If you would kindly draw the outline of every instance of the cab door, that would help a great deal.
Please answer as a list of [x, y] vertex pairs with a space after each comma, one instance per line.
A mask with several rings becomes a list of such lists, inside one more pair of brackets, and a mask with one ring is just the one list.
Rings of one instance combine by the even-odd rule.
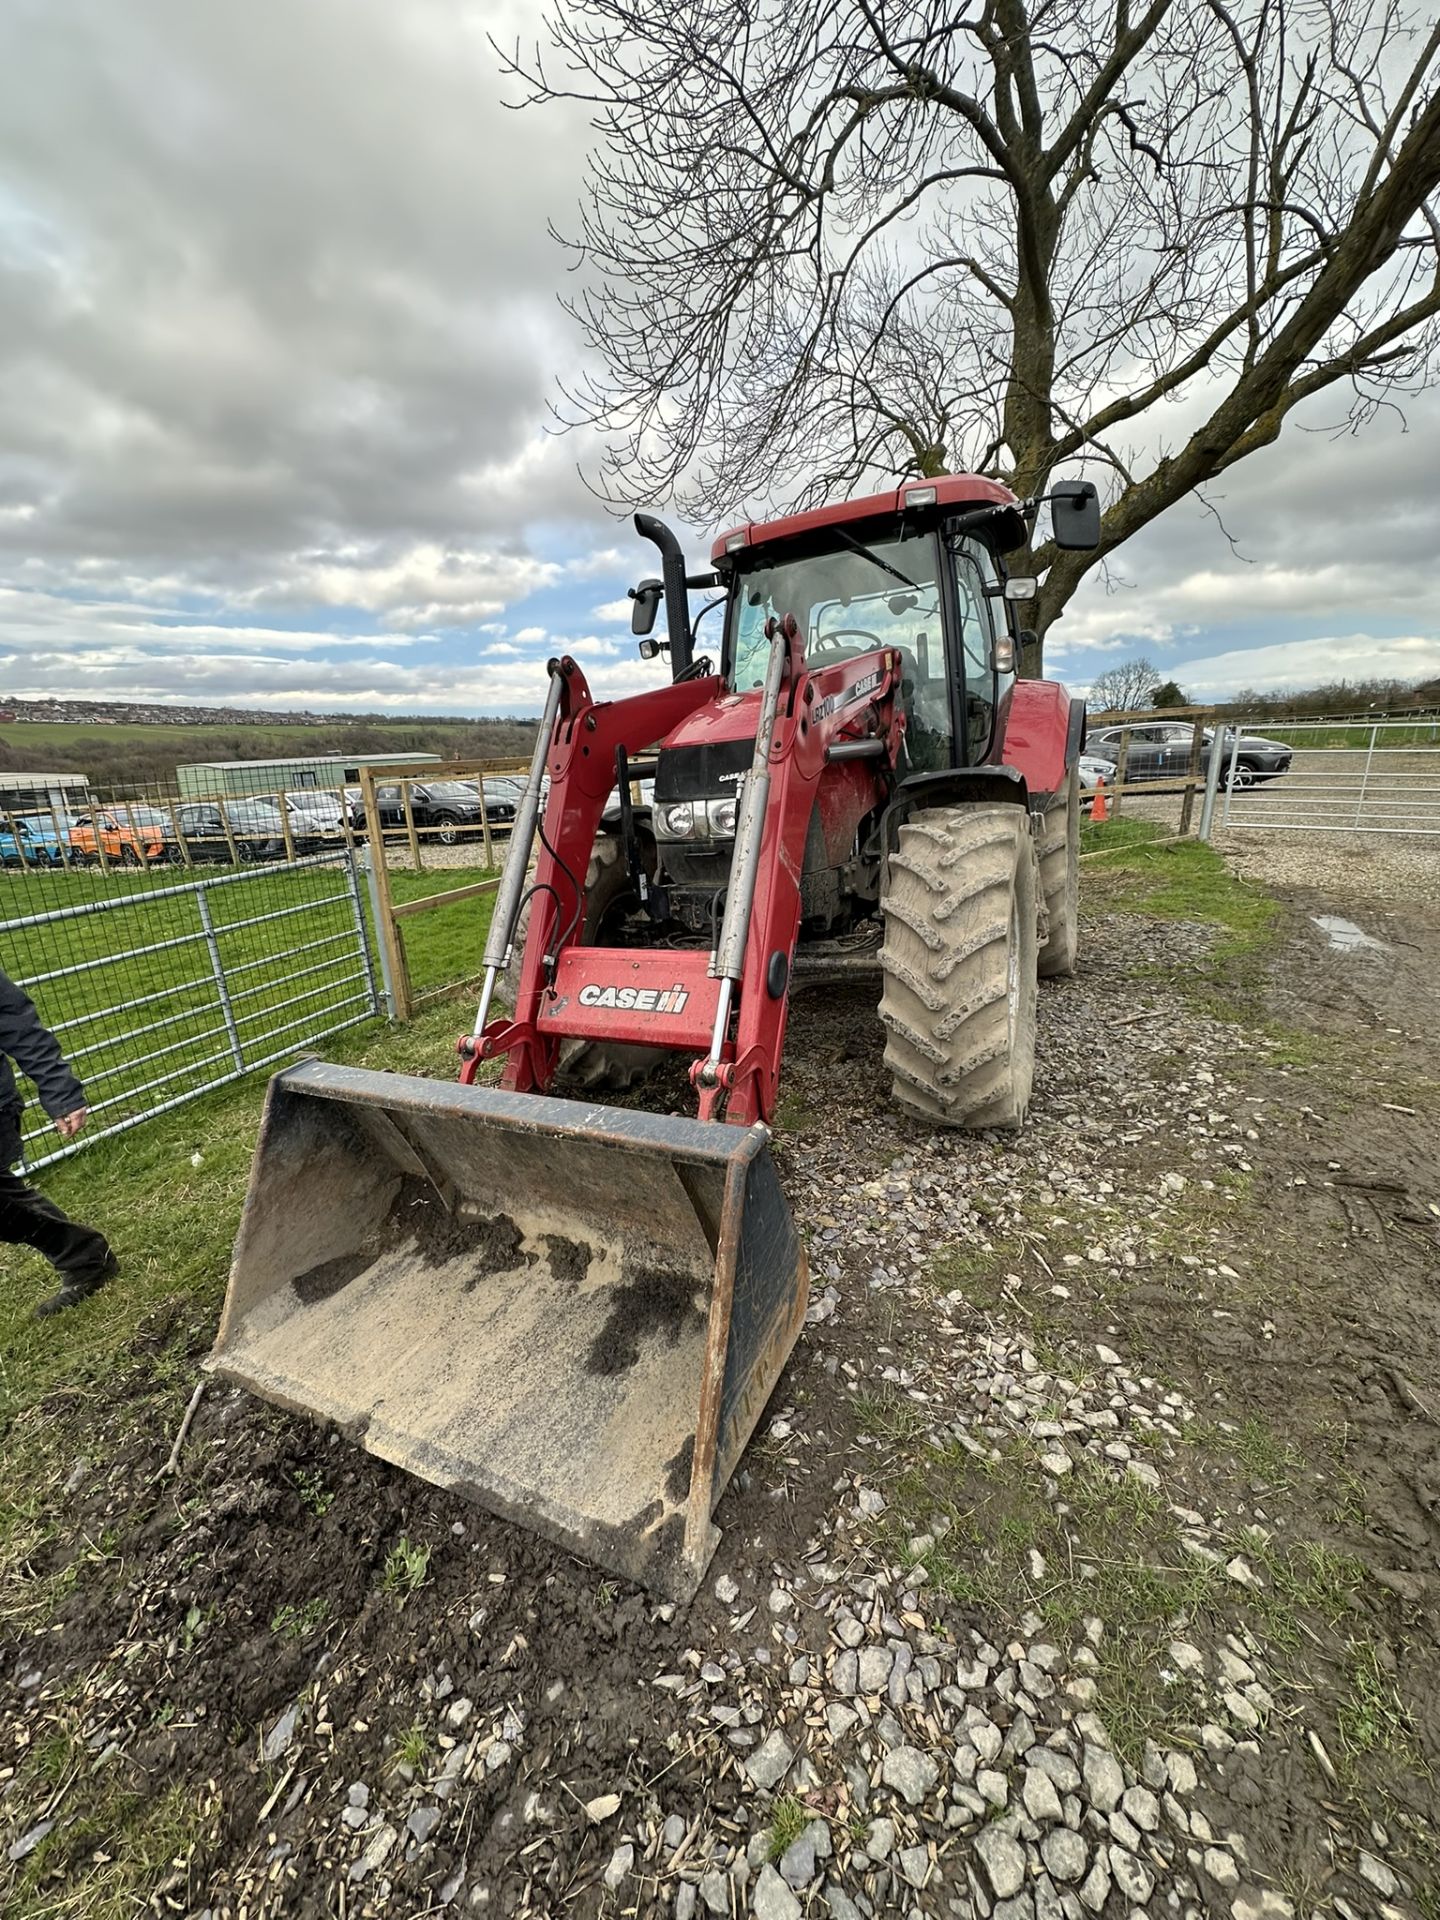
[[998, 564], [990, 548], [972, 535], [947, 536], [944, 544], [954, 563], [950, 573], [949, 646], [958, 712], [955, 732], [963, 747], [957, 763], [973, 766], [985, 761], [997, 736], [997, 718], [1014, 684], [1014, 670], [999, 671], [995, 664], [995, 644], [1005, 631], [1003, 588]]

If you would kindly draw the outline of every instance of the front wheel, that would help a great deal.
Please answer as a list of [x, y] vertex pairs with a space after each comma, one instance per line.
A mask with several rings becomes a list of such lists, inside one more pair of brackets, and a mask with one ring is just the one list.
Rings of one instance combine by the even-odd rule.
[[1037, 860], [1026, 809], [1004, 802], [936, 807], [913, 816], [901, 826], [882, 901], [885, 929], [881, 958], [884, 982], [880, 1013], [886, 1032], [885, 1057], [896, 1105], [933, 1126], [1018, 1129], [1028, 1106], [1034, 1074], [1037, 1001]]
[[435, 815], [433, 823], [437, 830], [437, 838], [442, 846], [453, 847], [459, 839], [459, 824], [458, 817], [452, 814], [442, 813]]

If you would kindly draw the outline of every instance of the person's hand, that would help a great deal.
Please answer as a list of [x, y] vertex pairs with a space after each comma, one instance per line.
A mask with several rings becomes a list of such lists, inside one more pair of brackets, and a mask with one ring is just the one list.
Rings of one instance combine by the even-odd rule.
[[83, 1106], [55, 1120], [56, 1129], [63, 1140], [73, 1139], [82, 1129], [88, 1119], [88, 1110]]

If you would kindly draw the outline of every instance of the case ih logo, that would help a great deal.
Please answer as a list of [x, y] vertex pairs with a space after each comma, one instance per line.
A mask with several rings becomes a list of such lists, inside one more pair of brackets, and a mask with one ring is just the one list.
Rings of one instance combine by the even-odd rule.
[[577, 997], [580, 1004], [587, 1007], [637, 1011], [650, 1013], [676, 1015], [682, 1012], [689, 995], [679, 982], [667, 991], [650, 988], [621, 987], [588, 983], [580, 988]]

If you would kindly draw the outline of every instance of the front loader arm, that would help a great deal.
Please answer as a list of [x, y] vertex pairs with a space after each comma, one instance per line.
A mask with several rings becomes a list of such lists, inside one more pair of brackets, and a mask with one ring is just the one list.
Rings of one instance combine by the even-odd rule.
[[[717, 697], [722, 683], [713, 675], [677, 683], [619, 701], [596, 704], [580, 665], [567, 655], [553, 667], [561, 682], [560, 699], [544, 764], [551, 786], [539, 825], [535, 872], [526, 889], [533, 901], [513, 1018], [488, 1021], [476, 1035], [462, 1068], [462, 1079], [472, 1083], [481, 1060], [508, 1054], [503, 1085], [514, 1092], [547, 1091], [553, 1081], [563, 1034], [539, 1031], [536, 1023], [562, 949], [581, 942], [585, 920], [584, 883], [604, 808], [614, 781], [617, 747], [631, 756], [654, 745], [698, 707]], [[518, 862], [523, 875], [531, 849], [512, 840], [508, 861]]]
[[[799, 929], [805, 848], [822, 776], [831, 750], [873, 758], [887, 771], [898, 763], [905, 720], [898, 699], [902, 658], [890, 648], [810, 671], [792, 624], [773, 643], [782, 654], [767, 747], [747, 777], [746, 789], [760, 795], [758, 820], [747, 852], [738, 833], [721, 938], [716, 952], [585, 946], [585, 877], [614, 775], [616, 748], [635, 755], [667, 736], [686, 716], [726, 694], [718, 677], [685, 681], [619, 702], [596, 704], [575, 662], [559, 662], [564, 685], [545, 764], [551, 782], [529, 894], [532, 910], [513, 1018], [486, 1023], [469, 1049], [461, 1078], [473, 1081], [480, 1059], [508, 1055], [502, 1085], [515, 1092], [548, 1091], [567, 1038], [689, 1051], [701, 1118], [746, 1125], [773, 1115], [789, 1001], [789, 976]], [[757, 704], [757, 738], [767, 733]], [[512, 861], [526, 853], [512, 844]]]
[[872, 745], [877, 766], [893, 769], [899, 757], [905, 719], [898, 698], [902, 667], [899, 653], [888, 649], [808, 671], [796, 646], [792, 647], [787, 695], [781, 706], [769, 756], [770, 784], [733, 1039], [712, 1072], [710, 1059], [697, 1061], [691, 1071], [703, 1117], [711, 1117], [723, 1092], [726, 1121], [744, 1126], [773, 1115], [789, 1008], [789, 981], [799, 929], [806, 844], [824, 770], [832, 751]]

